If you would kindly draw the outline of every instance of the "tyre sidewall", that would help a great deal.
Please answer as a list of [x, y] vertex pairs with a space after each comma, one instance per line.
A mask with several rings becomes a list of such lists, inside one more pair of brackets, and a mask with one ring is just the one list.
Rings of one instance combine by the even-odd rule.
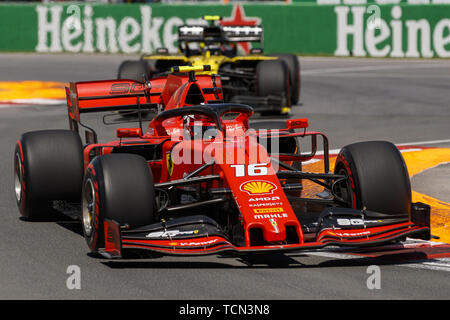
[[83, 231], [87, 244], [92, 252], [98, 252], [99, 249], [104, 247], [104, 220], [107, 219], [113, 220], [121, 225], [128, 225], [129, 228], [135, 228], [147, 225], [154, 222], [154, 194], [153, 179], [149, 168], [144, 158], [136, 155], [126, 154], [114, 154], [97, 157], [91, 162], [87, 168], [83, 184], [83, 199], [82, 210], [84, 207], [85, 195], [88, 179], [92, 181], [95, 192], [95, 209], [92, 219], [92, 229], [90, 234], [88, 235], [83, 224]]
[[410, 212], [411, 198], [411, 188], [409, 176], [406, 165], [400, 152], [394, 144], [384, 141], [371, 141], [369, 142], [357, 143], [344, 147], [339, 154], [336, 161], [335, 173], [339, 173], [339, 169], [343, 168], [346, 170], [352, 190], [352, 201], [354, 209], [362, 209], [365, 207], [369, 210], [390, 214], [404, 214]]
[[22, 216], [32, 220], [39, 220], [47, 217], [53, 200], [79, 201], [82, 182], [83, 170], [83, 160], [81, 140], [77, 134], [69, 130], [42, 130], [23, 134], [17, 142], [14, 155], [14, 170], [20, 161], [22, 176], [22, 190], [20, 200], [16, 196], [16, 201]]
[[279, 60], [283, 61], [286, 65], [289, 73], [290, 86], [291, 96], [291, 104], [298, 104], [300, 97], [300, 89], [301, 91], [300, 84], [301, 80], [300, 79], [300, 63], [297, 56], [292, 54], [279, 54], [275, 56], [277, 56]]
[[148, 75], [149, 71], [149, 67], [146, 61], [142, 60], [135, 60], [137, 61], [130, 60], [126, 60], [121, 63], [118, 70], [118, 79], [127, 79], [134, 80], [140, 82], [144, 81], [142, 79], [144, 73]]
[[[82, 194], [85, 195], [86, 189], [87, 180], [91, 180], [94, 188], [95, 198], [96, 199], [92, 225], [92, 230], [88, 236], [83, 224], [83, 231], [87, 244], [89, 248], [92, 252], [97, 252], [99, 248], [104, 247], [104, 227], [103, 223], [104, 219], [104, 205], [103, 207], [104, 202], [104, 198], [103, 185], [101, 182], [103, 180], [102, 171], [100, 167], [101, 163], [97, 164], [94, 170], [94, 166], [92, 163], [87, 167], [85, 176], [83, 182]], [[82, 203], [82, 211], [83, 209], [84, 203]], [[82, 201], [85, 201], [84, 196], [83, 197]]]
[[290, 101], [289, 77], [289, 73], [286, 65], [284, 62], [277, 60], [268, 60], [266, 61], [262, 61], [258, 63], [256, 71], [257, 83], [257, 94], [260, 96], [276, 95], [280, 95], [284, 94], [287, 100]]

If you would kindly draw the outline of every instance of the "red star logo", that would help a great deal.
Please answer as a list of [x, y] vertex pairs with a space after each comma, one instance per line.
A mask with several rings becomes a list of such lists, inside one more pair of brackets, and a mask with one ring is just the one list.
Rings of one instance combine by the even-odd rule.
[[[234, 6], [232, 16], [228, 18], [224, 18], [221, 22], [221, 26], [255, 26], [261, 24], [261, 19], [258, 17], [246, 17], [245, 12], [242, 6], [239, 4]], [[237, 44], [247, 55], [250, 51], [250, 43], [244, 42]]]

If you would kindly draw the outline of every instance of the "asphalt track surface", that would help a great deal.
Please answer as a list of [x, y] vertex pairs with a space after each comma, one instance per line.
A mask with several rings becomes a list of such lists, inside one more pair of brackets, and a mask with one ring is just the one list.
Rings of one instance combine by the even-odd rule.
[[[0, 226], [0, 299], [269, 299], [448, 299], [450, 292], [450, 267], [435, 267], [414, 261], [390, 261], [385, 259], [355, 258], [327, 251], [243, 258], [215, 256], [195, 257], [166, 257], [143, 260], [111, 261], [90, 257], [78, 223], [67, 220], [34, 223], [21, 220], [14, 200], [12, 164], [14, 145], [21, 133], [32, 130], [67, 127], [66, 110], [60, 106], [0, 106], [0, 212], [3, 220]], [[351, 142], [380, 139], [401, 143], [442, 140], [450, 140], [450, 85], [450, 60], [396, 60], [317, 58], [301, 58], [302, 72], [302, 105], [294, 107], [291, 117], [309, 117], [311, 129], [318, 129], [328, 134], [331, 148], [339, 148]], [[134, 57], [93, 55], [89, 56], [63, 55], [1, 54], [0, 59], [0, 81], [37, 80], [64, 82], [114, 78], [120, 61]], [[442, 165], [412, 179], [415, 190], [449, 201], [449, 166]], [[65, 284], [68, 278], [67, 269], [70, 265], [79, 266], [81, 271], [81, 290], [69, 290]], [[367, 286], [369, 265], [378, 265], [381, 269], [381, 289], [370, 290]], [[441, 143], [434, 146], [450, 147], [450, 143]]]

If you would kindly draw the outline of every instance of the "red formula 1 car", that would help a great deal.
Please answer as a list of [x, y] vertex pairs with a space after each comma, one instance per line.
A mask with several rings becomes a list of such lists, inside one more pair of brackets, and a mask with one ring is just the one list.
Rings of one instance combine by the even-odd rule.
[[[70, 130], [48, 130], [24, 133], [20, 138], [15, 149], [15, 193], [21, 214], [28, 219], [43, 219], [54, 207], [64, 211], [78, 203], [83, 232], [90, 250], [111, 258], [123, 257], [128, 251], [147, 250], [167, 254], [195, 255], [228, 252], [243, 253], [285, 251], [319, 248], [329, 245], [348, 246], [363, 246], [378, 245], [411, 237], [429, 238], [430, 225], [429, 206], [412, 202], [408, 172], [401, 154], [393, 144], [383, 141], [355, 143], [341, 149], [334, 166], [334, 173], [330, 172], [327, 137], [319, 132], [307, 131], [308, 119], [287, 119], [285, 129], [271, 130], [251, 130], [248, 123], [253, 111], [248, 105], [220, 103], [220, 79], [209, 75], [195, 76], [200, 67], [184, 67], [173, 70], [179, 73], [149, 81], [115, 80], [71, 83], [67, 91]], [[136, 110], [151, 108], [159, 110], [144, 133], [141, 128], [117, 128], [117, 140], [99, 144], [95, 131], [80, 121], [80, 115], [93, 112]], [[323, 143], [323, 173], [303, 172], [302, 163], [317, 157], [318, 139]], [[310, 185], [318, 186], [317, 195], [307, 196]], [[86, 129], [84, 144], [78, 132], [81, 127]]]

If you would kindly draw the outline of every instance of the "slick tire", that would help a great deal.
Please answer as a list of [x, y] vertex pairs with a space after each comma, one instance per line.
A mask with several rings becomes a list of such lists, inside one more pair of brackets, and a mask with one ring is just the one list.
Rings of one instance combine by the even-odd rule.
[[337, 189], [345, 200], [347, 200], [350, 206], [356, 209], [363, 209], [364, 207], [368, 210], [393, 215], [405, 215], [410, 213], [411, 201], [411, 189], [410, 180], [407, 168], [403, 158], [396, 146], [389, 142], [383, 141], [371, 141], [351, 144], [344, 147], [340, 152], [336, 160], [334, 173], [347, 175], [350, 181]]
[[51, 209], [53, 200], [80, 201], [83, 172], [83, 157], [81, 140], [77, 133], [67, 130], [46, 130], [24, 133], [16, 144], [14, 156], [14, 176], [16, 201], [22, 216], [28, 220], [44, 220], [50, 218]]
[[118, 79], [129, 79], [141, 82], [143, 81], [143, 75], [149, 73], [149, 68], [147, 62], [142, 60], [138, 60], [134, 61], [130, 60], [126, 60], [121, 63], [119, 67], [118, 74]]
[[113, 220], [122, 226], [127, 225], [132, 229], [154, 223], [154, 212], [155, 208], [153, 177], [145, 159], [141, 156], [130, 154], [113, 154], [96, 157], [87, 168], [83, 182], [82, 195], [82, 227], [86, 241], [91, 251], [95, 253], [104, 247], [104, 219]]
[[262, 97], [266, 97], [270, 95], [283, 97], [286, 101], [285, 105], [280, 105], [280, 110], [272, 112], [267, 112], [264, 114], [281, 114], [282, 108], [291, 105], [290, 100], [289, 73], [287, 66], [283, 61], [277, 60], [269, 60], [265, 61], [262, 61], [257, 64], [256, 71], [256, 94]]
[[289, 73], [290, 87], [290, 92], [291, 104], [294, 105], [298, 104], [300, 100], [301, 85], [300, 70], [300, 63], [297, 56], [292, 54], [279, 54], [275, 56], [277, 56], [279, 60], [283, 61], [286, 65], [288, 69]]

